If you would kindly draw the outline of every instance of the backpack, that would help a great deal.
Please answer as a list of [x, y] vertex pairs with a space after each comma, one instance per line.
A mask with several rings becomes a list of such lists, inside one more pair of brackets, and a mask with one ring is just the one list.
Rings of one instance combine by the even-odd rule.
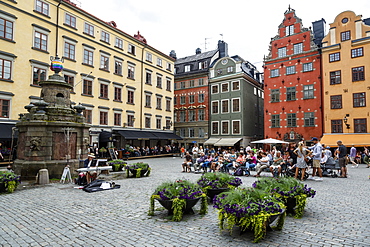
[[243, 176], [243, 169], [241, 168], [237, 168], [234, 173], [234, 176]]

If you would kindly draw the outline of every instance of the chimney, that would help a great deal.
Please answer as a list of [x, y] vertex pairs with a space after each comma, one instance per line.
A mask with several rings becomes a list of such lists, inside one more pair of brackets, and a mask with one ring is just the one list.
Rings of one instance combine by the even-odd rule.
[[201, 54], [201, 49], [199, 48], [196, 49], [196, 54]]
[[322, 18], [323, 19], [313, 22], [312, 23], [313, 27], [314, 43], [319, 47], [323, 46], [322, 45], [322, 40], [325, 36], [325, 27], [326, 21]]
[[175, 50], [171, 50], [170, 54], [168, 55], [171, 57], [175, 59], [177, 59], [176, 53]]
[[223, 41], [219, 40], [218, 43], [218, 49], [220, 53], [220, 57], [227, 57], [228, 55], [228, 44]]

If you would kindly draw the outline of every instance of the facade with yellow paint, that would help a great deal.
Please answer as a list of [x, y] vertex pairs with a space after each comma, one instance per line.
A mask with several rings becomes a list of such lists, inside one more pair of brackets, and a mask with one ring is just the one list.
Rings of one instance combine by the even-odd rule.
[[344, 144], [348, 146], [353, 145], [359, 146], [370, 145], [370, 139], [369, 128], [370, 120], [369, 116], [370, 94], [370, 75], [369, 71], [370, 47], [370, 32], [369, 19], [363, 20], [361, 15], [357, 15], [351, 11], [346, 11], [339, 14], [331, 24], [329, 32], [323, 40], [322, 49], [323, 92], [324, 122], [324, 135], [321, 142], [330, 145], [336, 145], [337, 140], [342, 140]]
[[159, 135], [142, 138], [139, 133], [134, 137], [128, 137], [127, 133], [155, 132], [168, 134], [172, 133], [173, 107], [174, 59], [149, 45], [144, 37], [139, 33], [133, 36], [127, 34], [119, 29], [114, 21], [106, 22], [88, 13], [69, 0], [34, 0], [30, 1], [8, 0], [1, 0], [0, 6], [0, 124], [14, 124], [18, 118], [18, 114], [25, 112], [24, 106], [41, 99], [39, 81], [46, 80], [53, 71], [49, 71], [50, 57], [57, 55], [64, 60], [64, 68], [63, 75], [66, 81], [74, 86], [71, 100], [86, 107], [84, 112], [87, 122], [91, 124], [91, 144], [99, 142], [98, 137], [101, 132], [113, 133], [106, 142], [116, 138], [117, 142], [112, 144], [120, 147], [127, 143], [134, 145], [158, 145]]

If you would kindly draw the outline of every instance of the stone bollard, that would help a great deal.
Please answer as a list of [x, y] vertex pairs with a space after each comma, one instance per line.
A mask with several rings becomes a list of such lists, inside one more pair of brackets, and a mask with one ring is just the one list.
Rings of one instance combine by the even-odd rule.
[[48, 184], [49, 182], [49, 177], [48, 170], [46, 169], [40, 169], [38, 173], [38, 184], [44, 185], [42, 184]]

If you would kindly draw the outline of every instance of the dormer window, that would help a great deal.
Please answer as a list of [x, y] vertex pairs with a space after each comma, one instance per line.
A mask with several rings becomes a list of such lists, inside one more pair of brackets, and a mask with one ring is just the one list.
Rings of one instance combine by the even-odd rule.
[[289, 25], [291, 26], [287, 26], [286, 29], [286, 36], [289, 36], [294, 34], [294, 25]]
[[184, 69], [185, 72], [189, 72], [190, 70], [190, 65], [186, 65]]
[[204, 62], [199, 62], [199, 69], [201, 70], [202, 69], [206, 69], [207, 67], [207, 61], [202, 61]]

